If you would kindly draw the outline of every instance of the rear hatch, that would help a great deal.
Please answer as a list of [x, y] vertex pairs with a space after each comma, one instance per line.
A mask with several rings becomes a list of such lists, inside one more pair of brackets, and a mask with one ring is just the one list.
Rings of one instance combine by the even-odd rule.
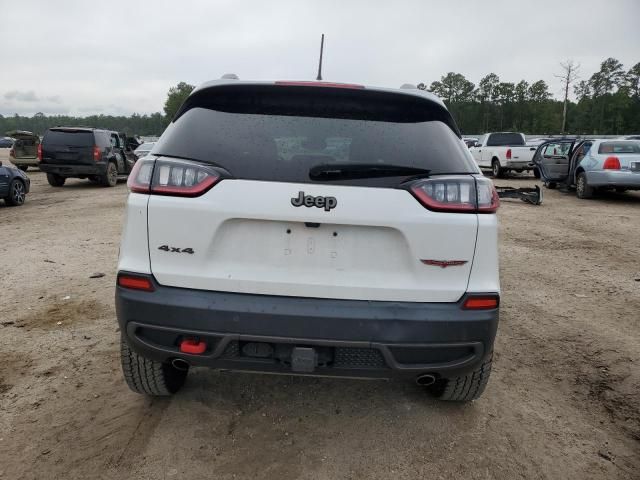
[[13, 156], [17, 159], [37, 159], [37, 147], [39, 143], [39, 137], [31, 132], [27, 131], [12, 131], [7, 133], [7, 135], [15, 140], [13, 147]]
[[42, 145], [42, 158], [41, 163], [58, 164], [90, 164], [94, 163], [94, 145], [96, 144], [93, 131], [86, 129], [60, 128], [52, 128], [47, 130], [43, 138]]
[[[478, 222], [477, 214], [428, 210], [406, 186], [411, 177], [421, 176], [445, 182], [431, 185], [434, 192], [455, 175], [473, 183], [476, 169], [446, 109], [436, 101], [414, 95], [378, 90], [279, 85], [237, 85], [199, 89], [190, 97], [153, 150], [156, 160], [141, 159], [139, 168], [146, 164], [161, 194], [148, 197], [148, 228], [151, 270], [162, 285], [208, 290], [301, 297], [422, 302], [455, 302], [465, 293], [474, 254]], [[218, 176], [205, 193], [192, 198], [174, 195], [194, 195], [194, 177], [206, 181], [206, 175]]]

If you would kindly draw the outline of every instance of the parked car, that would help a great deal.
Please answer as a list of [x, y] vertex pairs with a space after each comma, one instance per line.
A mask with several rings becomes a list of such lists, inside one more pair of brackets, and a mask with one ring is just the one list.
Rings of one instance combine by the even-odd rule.
[[29, 131], [11, 131], [6, 134], [14, 140], [13, 145], [9, 153], [10, 161], [16, 166], [26, 172], [30, 166], [37, 167], [39, 163], [37, 153], [40, 142], [39, 136]]
[[540, 170], [542, 178], [548, 188], [555, 188], [561, 184], [566, 187], [575, 187], [577, 196], [584, 199], [593, 197], [601, 190], [614, 190], [621, 192], [628, 190], [640, 190], [640, 141], [634, 140], [615, 140], [602, 139], [579, 141], [572, 140], [556, 141], [551, 141], [541, 145], [534, 156], [534, 162]]
[[30, 180], [24, 172], [16, 168], [5, 166], [0, 160], [0, 199], [4, 199], [6, 204], [12, 206], [19, 206], [23, 204], [30, 189]]
[[63, 186], [67, 178], [87, 178], [93, 182], [112, 187], [116, 185], [119, 176], [129, 174], [135, 162], [135, 157], [132, 152], [127, 150], [120, 136], [117, 132], [94, 128], [82, 127], [57, 127], [46, 130], [39, 151], [39, 166], [41, 170], [47, 173], [47, 179], [50, 185], [57, 187]]
[[148, 155], [156, 143], [157, 142], [146, 142], [137, 147], [134, 151], [134, 153], [138, 159]]
[[11, 138], [7, 137], [2, 137], [4, 138], [0, 138], [0, 148], [10, 148], [13, 146], [14, 142], [15, 141]]
[[507, 171], [515, 171], [520, 172], [534, 169], [532, 158], [536, 150], [536, 146], [526, 146], [525, 134], [510, 132], [486, 133], [478, 141], [476, 146], [469, 149], [480, 168], [485, 169], [490, 168], [494, 177], [502, 177]]
[[499, 296], [497, 194], [491, 181], [483, 176], [463, 144], [455, 122], [440, 98], [416, 88], [398, 90], [319, 82], [243, 82], [227, 79], [203, 84], [188, 97], [150, 155], [139, 160], [129, 178], [130, 192], [119, 258], [116, 291], [116, 310], [122, 336], [121, 346], [123, 375], [133, 392], [166, 396], [179, 390], [191, 365], [223, 369], [308, 375], [387, 378], [400, 377], [427, 387], [442, 400], [469, 401], [480, 396], [488, 380], [498, 319]]

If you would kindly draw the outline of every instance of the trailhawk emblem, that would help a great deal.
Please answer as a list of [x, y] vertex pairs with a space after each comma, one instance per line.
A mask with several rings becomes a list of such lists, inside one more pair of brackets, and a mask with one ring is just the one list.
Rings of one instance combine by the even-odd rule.
[[298, 207], [302, 206], [311, 207], [324, 208], [325, 211], [329, 211], [337, 206], [337, 198], [330, 196], [319, 196], [315, 197], [310, 195], [305, 195], [303, 191], [300, 191], [298, 197], [291, 198], [291, 203], [294, 207]]
[[420, 261], [424, 264], [444, 268], [452, 266], [460, 266], [464, 265], [469, 262], [462, 260], [440, 260], [424, 259]]

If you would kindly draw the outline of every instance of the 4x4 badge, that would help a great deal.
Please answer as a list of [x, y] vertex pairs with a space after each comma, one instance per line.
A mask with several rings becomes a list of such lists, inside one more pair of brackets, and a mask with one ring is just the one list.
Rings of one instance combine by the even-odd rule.
[[310, 195], [305, 195], [303, 191], [300, 191], [298, 197], [291, 198], [291, 203], [294, 207], [298, 207], [302, 206], [311, 207], [324, 208], [325, 211], [329, 211], [337, 206], [337, 199], [332, 196], [319, 196], [315, 197]]

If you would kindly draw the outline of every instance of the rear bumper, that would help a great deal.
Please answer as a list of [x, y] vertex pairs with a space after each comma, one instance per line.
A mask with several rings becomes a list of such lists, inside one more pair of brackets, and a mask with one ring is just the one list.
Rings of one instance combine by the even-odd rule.
[[39, 162], [37, 158], [20, 158], [10, 157], [9, 159], [14, 165], [19, 166], [32, 166], [36, 167], [39, 166]]
[[[317, 375], [388, 378], [399, 376], [412, 377], [426, 372], [444, 377], [459, 375], [475, 369], [492, 349], [498, 322], [498, 309], [470, 311], [461, 309], [462, 303], [426, 303], [320, 299], [204, 291], [161, 286], [154, 279], [155, 292], [145, 292], [116, 287], [116, 308], [118, 320], [123, 336], [133, 349], [145, 357], [160, 361], [182, 358], [193, 365], [222, 369], [285, 373], [301, 373], [292, 369], [291, 352], [294, 347], [314, 348], [318, 361], [312, 372], [302, 372]], [[199, 355], [180, 353], [178, 344], [185, 337], [195, 337], [207, 343], [206, 351]], [[247, 352], [258, 344], [264, 355], [259, 357]]]
[[530, 161], [507, 161], [506, 164], [505, 168], [509, 169], [524, 170], [530, 170], [534, 168], [536, 166]]
[[77, 177], [81, 176], [83, 177], [91, 175], [104, 175], [106, 172], [107, 163], [103, 162], [92, 164], [56, 164], [40, 163], [39, 166], [41, 171], [67, 177]]
[[633, 172], [629, 170], [610, 170], [606, 171], [586, 171], [587, 182], [590, 186], [599, 187], [609, 186], [610, 187], [617, 187], [633, 189], [640, 189], [640, 172]]

